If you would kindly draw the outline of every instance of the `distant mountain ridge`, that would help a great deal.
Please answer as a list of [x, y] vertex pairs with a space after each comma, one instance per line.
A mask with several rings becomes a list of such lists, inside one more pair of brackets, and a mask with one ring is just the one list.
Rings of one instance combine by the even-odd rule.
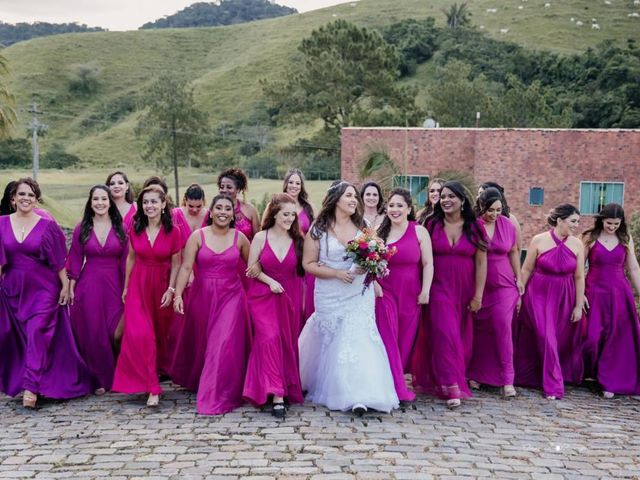
[[18, 42], [28, 40], [33, 38], [68, 33], [77, 33], [105, 31], [105, 29], [98, 27], [89, 27], [85, 24], [71, 23], [56, 24], [45, 22], [38, 22], [30, 23], [22, 22], [15, 24], [5, 23], [0, 20], [0, 44], [7, 47]]
[[296, 9], [279, 5], [267, 0], [222, 0], [218, 3], [201, 2], [195, 3], [172, 15], [166, 16], [153, 22], [147, 22], [139, 29], [180, 28], [216, 26], [230, 25], [252, 21], [284, 16], [297, 13]]

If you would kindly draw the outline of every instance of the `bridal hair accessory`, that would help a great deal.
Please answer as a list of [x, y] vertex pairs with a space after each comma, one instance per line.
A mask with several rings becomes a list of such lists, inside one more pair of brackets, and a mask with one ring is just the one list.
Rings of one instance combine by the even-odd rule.
[[389, 274], [388, 262], [391, 257], [397, 253], [397, 247], [388, 248], [382, 239], [376, 235], [375, 230], [366, 228], [363, 233], [352, 240], [347, 244], [346, 251], [345, 260], [351, 258], [354, 264], [365, 270], [364, 286], [362, 292], [363, 295], [366, 290], [374, 280], [385, 277]]
[[350, 183], [343, 180], [336, 184], [331, 186], [327, 189], [327, 192], [332, 192], [336, 190], [341, 186], [344, 184], [348, 184]]

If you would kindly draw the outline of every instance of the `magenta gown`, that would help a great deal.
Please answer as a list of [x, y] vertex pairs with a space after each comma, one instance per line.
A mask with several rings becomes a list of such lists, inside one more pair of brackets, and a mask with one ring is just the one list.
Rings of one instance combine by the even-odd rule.
[[387, 277], [377, 280], [383, 291], [383, 296], [376, 299], [376, 322], [387, 352], [396, 390], [399, 400], [408, 401], [415, 399], [415, 394], [407, 388], [404, 378], [404, 373], [408, 372], [411, 356], [419, 325], [422, 310], [422, 306], [417, 302], [422, 286], [422, 264], [420, 244], [416, 232], [416, 222], [409, 222], [406, 230], [402, 237], [396, 241], [388, 244], [389, 248], [396, 247], [398, 252], [390, 259], [389, 266], [390, 273]]
[[[468, 378], [483, 384], [495, 386], [513, 385], [514, 379], [512, 325], [519, 296], [515, 276], [510, 262], [509, 253], [516, 242], [516, 229], [507, 217], [500, 215], [496, 220], [494, 235], [489, 243], [487, 258], [487, 277], [483, 296], [482, 307], [473, 319], [473, 353], [467, 373]], [[480, 218], [479, 223], [485, 223]]]
[[64, 268], [66, 253], [64, 234], [55, 222], [41, 218], [21, 243], [16, 240], [8, 215], [0, 217], [0, 263], [2, 270], [0, 281], [0, 391], [13, 397], [25, 389], [44, 396], [61, 399], [82, 396], [92, 391], [90, 374], [76, 347], [69, 320], [67, 307], [59, 306], [58, 302], [61, 286], [58, 272]]
[[[314, 305], [314, 298], [315, 276], [307, 273], [305, 277], [304, 310], [303, 315], [303, 322], [300, 327], [302, 329], [307, 318], [311, 316], [315, 310]], [[311, 226], [311, 221], [306, 211], [303, 208], [298, 214], [298, 223], [301, 234], [305, 237]]]
[[138, 234], [131, 228], [129, 235], [130, 244], [135, 253], [135, 261], [130, 277], [124, 308], [124, 329], [121, 350], [117, 362], [113, 387], [114, 391], [125, 393], [142, 393], [161, 394], [161, 389], [158, 379], [158, 373], [166, 373], [170, 360], [168, 348], [169, 327], [173, 317], [172, 305], [161, 309], [161, 299], [169, 285], [171, 266], [171, 257], [180, 251], [182, 246], [181, 233], [175, 225], [168, 234], [162, 226], [153, 245], [149, 241], [145, 230]]
[[235, 232], [233, 245], [218, 254], [205, 244], [204, 231], [200, 230], [201, 244], [196, 257], [197, 275], [191, 288], [190, 301], [185, 314], [185, 327], [181, 333], [170, 370], [173, 381], [191, 390], [197, 390], [197, 408], [199, 413], [210, 415], [221, 414], [231, 411], [242, 404], [243, 385], [251, 341], [251, 328], [246, 296], [238, 274], [238, 264], [241, 258], [237, 245], [238, 231]]
[[419, 390], [446, 399], [468, 397], [471, 393], [466, 382], [466, 368], [471, 357], [472, 339], [472, 316], [467, 308], [475, 293], [475, 260], [476, 248], [463, 234], [453, 247], [450, 244], [442, 223], [438, 222], [433, 225], [431, 233], [434, 261], [434, 276], [430, 294], [430, 302], [424, 309], [412, 359], [412, 369], [415, 387]]
[[[184, 213], [180, 207], [176, 207], [171, 210], [173, 224], [179, 228], [182, 236], [183, 248], [186, 244], [188, 240], [192, 233], [191, 228]], [[208, 225], [209, 217], [208, 212], [199, 228], [203, 228]]]
[[303, 318], [303, 304], [304, 278], [296, 274], [297, 258], [293, 241], [283, 260], [278, 259], [270, 246], [267, 233], [264, 247], [260, 255], [260, 262], [263, 273], [277, 281], [284, 287], [284, 293], [274, 294], [265, 283], [252, 279], [248, 291], [248, 299], [253, 329], [253, 342], [244, 385], [244, 397], [258, 406], [266, 403], [270, 394], [287, 398], [290, 403], [303, 403], [304, 399], [302, 393], [299, 371], [298, 338]]
[[137, 208], [136, 203], [131, 203], [129, 209], [127, 213], [123, 218], [123, 227], [126, 232], [132, 227], [133, 223], [133, 218], [137, 210]]
[[113, 228], [109, 232], [104, 246], [101, 246], [93, 230], [84, 245], [80, 241], [81, 226], [79, 223], [74, 230], [67, 265], [68, 277], [76, 280], [75, 300], [70, 309], [71, 323], [80, 352], [97, 383], [97, 388], [111, 389], [115, 368], [116, 358], [114, 350], [114, 335], [123, 313], [122, 294], [124, 282], [125, 266], [128, 248], [127, 240], [121, 242]]
[[560, 241], [551, 229], [550, 234], [557, 245], [538, 256], [534, 270], [527, 284], [520, 313], [516, 321], [514, 349], [515, 384], [526, 387], [541, 388], [546, 396], [564, 397], [564, 382], [579, 383], [582, 378], [583, 367], [581, 345], [582, 321], [574, 323], [570, 321], [575, 302], [576, 294], [574, 276], [578, 257], [565, 245], [566, 240]]
[[621, 243], [610, 251], [597, 240], [591, 248], [589, 255], [589, 270], [586, 277], [586, 294], [590, 307], [587, 314], [587, 333], [583, 349], [587, 375], [596, 377], [604, 391], [620, 394], [640, 395], [640, 326], [632, 289], [625, 274], [625, 265], [627, 250]]

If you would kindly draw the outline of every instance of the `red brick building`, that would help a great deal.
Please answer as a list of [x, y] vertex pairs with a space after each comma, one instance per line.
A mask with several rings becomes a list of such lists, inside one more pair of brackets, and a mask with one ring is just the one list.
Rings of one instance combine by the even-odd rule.
[[[494, 181], [504, 186], [509, 205], [523, 226], [523, 241], [528, 242], [532, 236], [546, 228], [546, 214], [556, 205], [567, 202], [576, 205], [585, 216], [597, 212], [600, 206], [613, 201], [624, 205], [627, 216], [640, 211], [640, 130], [483, 129], [468, 128], [344, 128], [342, 132], [342, 178], [354, 182], [363, 182], [358, 174], [360, 165], [374, 152], [383, 152], [393, 161], [396, 170], [407, 177], [415, 195], [431, 177], [442, 171], [453, 170], [469, 172], [477, 184], [487, 181]], [[591, 222], [584, 217], [582, 225], [588, 226]]]

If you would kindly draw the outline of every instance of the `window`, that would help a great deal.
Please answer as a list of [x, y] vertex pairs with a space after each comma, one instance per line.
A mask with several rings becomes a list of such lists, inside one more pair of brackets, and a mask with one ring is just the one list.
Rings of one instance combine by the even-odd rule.
[[544, 188], [540, 187], [531, 187], [529, 194], [529, 205], [539, 206], [544, 204]]
[[427, 194], [426, 190], [429, 182], [429, 176], [405, 175], [398, 175], [393, 177], [393, 187], [400, 187], [408, 189], [410, 191], [411, 195], [416, 201], [416, 208], [420, 209], [420, 206], [426, 202]]
[[617, 203], [623, 206], [624, 183], [618, 182], [581, 182], [580, 189], [580, 213], [586, 215], [593, 215], [598, 213], [605, 204], [612, 203]]

